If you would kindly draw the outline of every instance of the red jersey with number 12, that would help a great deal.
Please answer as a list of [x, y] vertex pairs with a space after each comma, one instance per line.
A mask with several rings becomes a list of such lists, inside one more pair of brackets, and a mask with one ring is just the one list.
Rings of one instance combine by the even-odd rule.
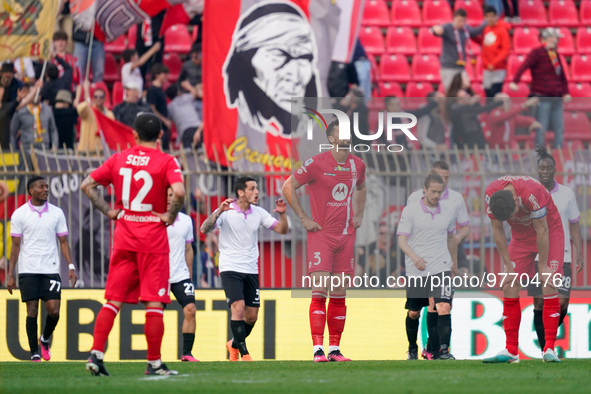
[[309, 192], [311, 199], [311, 207], [312, 219], [321, 226], [323, 232], [338, 234], [354, 234], [355, 231], [352, 226], [353, 210], [353, 193], [356, 187], [365, 181], [365, 164], [361, 159], [349, 153], [344, 163], [337, 163], [330, 150], [307, 160], [293, 175], [300, 185], [308, 184]]
[[166, 226], [158, 217], [153, 215], [152, 211], [162, 213], [166, 212], [167, 200], [167, 187], [175, 183], [184, 182], [178, 161], [171, 156], [160, 151], [140, 146], [134, 147], [113, 155], [97, 169], [93, 171], [90, 175], [94, 180], [103, 186], [113, 185], [115, 193], [115, 209], [123, 209], [122, 216], [116, 221], [113, 245], [114, 249], [153, 253], [169, 253], [169, 248]]
[[562, 224], [559, 212], [554, 203], [551, 195], [545, 187], [537, 180], [528, 176], [504, 176], [492, 182], [487, 188], [485, 194], [485, 200], [487, 213], [491, 219], [495, 219], [490, 209], [489, 205], [490, 197], [496, 192], [504, 189], [509, 183], [513, 186], [519, 199], [518, 203], [520, 208], [514, 219], [507, 220], [512, 230], [512, 237], [520, 242], [535, 243], [537, 234], [533, 225], [532, 219], [541, 218], [546, 216], [550, 239], [557, 236], [559, 231], [562, 238]]

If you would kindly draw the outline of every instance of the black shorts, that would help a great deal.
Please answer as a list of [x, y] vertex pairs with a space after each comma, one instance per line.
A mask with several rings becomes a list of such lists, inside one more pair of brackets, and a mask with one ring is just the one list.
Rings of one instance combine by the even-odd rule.
[[195, 298], [194, 285], [189, 278], [185, 280], [171, 284], [171, 290], [174, 295], [176, 299], [183, 308], [187, 305], [191, 303], [195, 303]]
[[40, 299], [44, 301], [51, 300], [61, 300], [61, 279], [59, 274], [19, 274], [19, 284], [22, 302], [32, 301]]
[[259, 278], [258, 274], [248, 274], [231, 271], [226, 271], [220, 273], [223, 288], [226, 295], [226, 300], [229, 306], [233, 303], [240, 300], [244, 300], [246, 306], [253, 307], [260, 307], [259, 284]]
[[[560, 298], [570, 298], [571, 287], [572, 281], [572, 263], [563, 263], [563, 269], [564, 277], [563, 275], [561, 286], [558, 287], [558, 293]], [[546, 281], [545, 277], [538, 277], [537, 283], [529, 283], [527, 290], [528, 296], [537, 297], [541, 297], [543, 294], [542, 290], [544, 282]], [[535, 272], [538, 273], [537, 263], [536, 265]], [[552, 283], [553, 277], [550, 277], [549, 281]]]
[[[405, 306], [406, 309], [414, 311], [419, 311], [425, 306], [429, 306], [429, 298], [434, 298], [435, 304], [440, 303], [447, 303], [452, 304], [454, 289], [451, 280], [451, 272], [449, 271], [426, 277], [421, 277], [421, 280], [414, 280], [407, 278], [407, 284], [406, 288], [407, 300]], [[439, 280], [435, 280], [434, 284], [434, 278], [439, 278]], [[446, 278], [444, 282], [443, 278]]]

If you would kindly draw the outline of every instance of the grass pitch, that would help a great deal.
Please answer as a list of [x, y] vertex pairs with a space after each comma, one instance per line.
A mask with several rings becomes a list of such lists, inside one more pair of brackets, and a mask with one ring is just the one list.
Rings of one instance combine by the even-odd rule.
[[327, 363], [271, 361], [245, 363], [239, 362], [167, 363], [169, 368], [178, 370], [180, 375], [167, 377], [144, 375], [146, 363], [105, 363], [112, 377], [93, 377], [85, 369], [85, 363], [20, 362], [0, 363], [0, 393], [28, 392], [59, 393], [121, 393], [154, 392], [172, 394], [177, 392], [290, 393], [369, 393], [374, 392], [437, 393], [458, 392], [481, 393], [501, 392], [542, 393], [559, 391], [573, 393], [589, 392], [589, 372], [591, 368], [591, 360], [567, 360], [559, 364], [545, 364], [538, 360], [525, 360], [518, 364], [486, 365], [478, 361], [356, 361], [348, 363]]

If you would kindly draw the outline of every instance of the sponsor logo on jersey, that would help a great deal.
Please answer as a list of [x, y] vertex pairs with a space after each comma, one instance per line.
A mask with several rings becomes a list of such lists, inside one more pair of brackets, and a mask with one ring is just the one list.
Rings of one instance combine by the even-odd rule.
[[303, 166], [306, 167], [312, 163], [314, 161], [312, 160], [314, 159], [310, 158], [304, 162]]
[[540, 209], [540, 207], [537, 198], [532, 194], [531, 193], [528, 199], [528, 200], [532, 205], [533, 209], [536, 210]]
[[343, 201], [346, 197], [349, 191], [347, 186], [343, 183], [338, 183], [340, 184], [335, 185], [332, 191], [332, 195], [335, 200], [339, 201]]
[[336, 176], [336, 174], [328, 173], [324, 173], [324, 175], [331, 176]]
[[339, 165], [338, 165], [333, 169], [336, 171], [351, 171], [351, 169], [349, 168], [343, 167]]

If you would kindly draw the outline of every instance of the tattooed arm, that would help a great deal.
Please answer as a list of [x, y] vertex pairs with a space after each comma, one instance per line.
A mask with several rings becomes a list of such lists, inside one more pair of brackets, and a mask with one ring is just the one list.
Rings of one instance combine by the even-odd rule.
[[231, 198], [225, 200], [216, 211], [215, 211], [205, 220], [200, 228], [201, 233], [206, 234], [212, 230], [215, 226], [217, 220], [223, 212], [235, 209], [230, 207], [230, 204], [236, 200]]
[[110, 206], [102, 197], [98, 189], [99, 184], [90, 175], [82, 182], [81, 189], [84, 192], [91, 202], [93, 206], [101, 212], [111, 220], [116, 220], [118, 216], [122, 209], [113, 210]]

